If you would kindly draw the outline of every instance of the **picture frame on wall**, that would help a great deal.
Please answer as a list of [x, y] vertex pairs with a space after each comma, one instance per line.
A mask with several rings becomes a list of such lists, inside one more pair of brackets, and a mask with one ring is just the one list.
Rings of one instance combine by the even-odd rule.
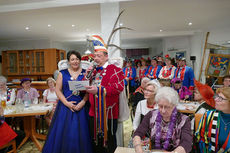
[[218, 54], [209, 54], [208, 62], [206, 68], [205, 75], [207, 76], [220, 77], [224, 77], [224, 76], [229, 74], [230, 66], [230, 55]]

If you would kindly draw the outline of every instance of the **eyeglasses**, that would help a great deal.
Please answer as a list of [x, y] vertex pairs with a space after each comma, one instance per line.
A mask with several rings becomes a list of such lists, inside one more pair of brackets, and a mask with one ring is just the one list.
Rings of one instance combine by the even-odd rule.
[[214, 95], [214, 99], [216, 99], [220, 101], [226, 100], [227, 101], [229, 99], [226, 99], [216, 94]]
[[152, 90], [144, 89], [144, 92], [154, 92], [154, 90]]

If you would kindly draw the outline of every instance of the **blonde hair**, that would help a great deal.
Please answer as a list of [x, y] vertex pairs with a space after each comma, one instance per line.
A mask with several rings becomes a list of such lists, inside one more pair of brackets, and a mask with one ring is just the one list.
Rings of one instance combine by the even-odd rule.
[[56, 84], [56, 81], [51, 77], [49, 77], [46, 81], [46, 82], [48, 86], [48, 82], [51, 81], [55, 84]]
[[224, 87], [222, 88], [218, 88], [216, 92], [216, 93], [220, 94], [218, 93], [222, 93], [228, 100], [230, 103], [230, 93], [229, 95], [230, 91], [230, 87]]

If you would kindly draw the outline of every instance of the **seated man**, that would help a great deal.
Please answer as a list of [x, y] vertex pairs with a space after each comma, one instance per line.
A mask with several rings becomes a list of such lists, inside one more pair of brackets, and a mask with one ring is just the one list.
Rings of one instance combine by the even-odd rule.
[[227, 75], [223, 77], [223, 87], [230, 87], [230, 75]]

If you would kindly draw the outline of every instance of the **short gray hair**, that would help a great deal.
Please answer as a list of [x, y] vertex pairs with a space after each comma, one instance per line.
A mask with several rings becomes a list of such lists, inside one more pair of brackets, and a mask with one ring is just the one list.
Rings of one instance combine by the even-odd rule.
[[145, 78], [142, 78], [141, 83], [145, 81], [149, 81], [151, 80], [147, 77], [143, 77]]
[[155, 87], [156, 90], [161, 87], [161, 86], [158, 80], [156, 79], [154, 79], [150, 81], [146, 84], [146, 87], [151, 85]]
[[176, 106], [179, 102], [179, 96], [177, 92], [177, 91], [170, 87], [162, 87], [158, 89], [156, 94], [155, 99], [155, 100], [157, 104], [160, 99], [164, 99], [168, 101], [170, 103]]
[[3, 76], [0, 76], [0, 82], [3, 83], [7, 83], [7, 79]]

